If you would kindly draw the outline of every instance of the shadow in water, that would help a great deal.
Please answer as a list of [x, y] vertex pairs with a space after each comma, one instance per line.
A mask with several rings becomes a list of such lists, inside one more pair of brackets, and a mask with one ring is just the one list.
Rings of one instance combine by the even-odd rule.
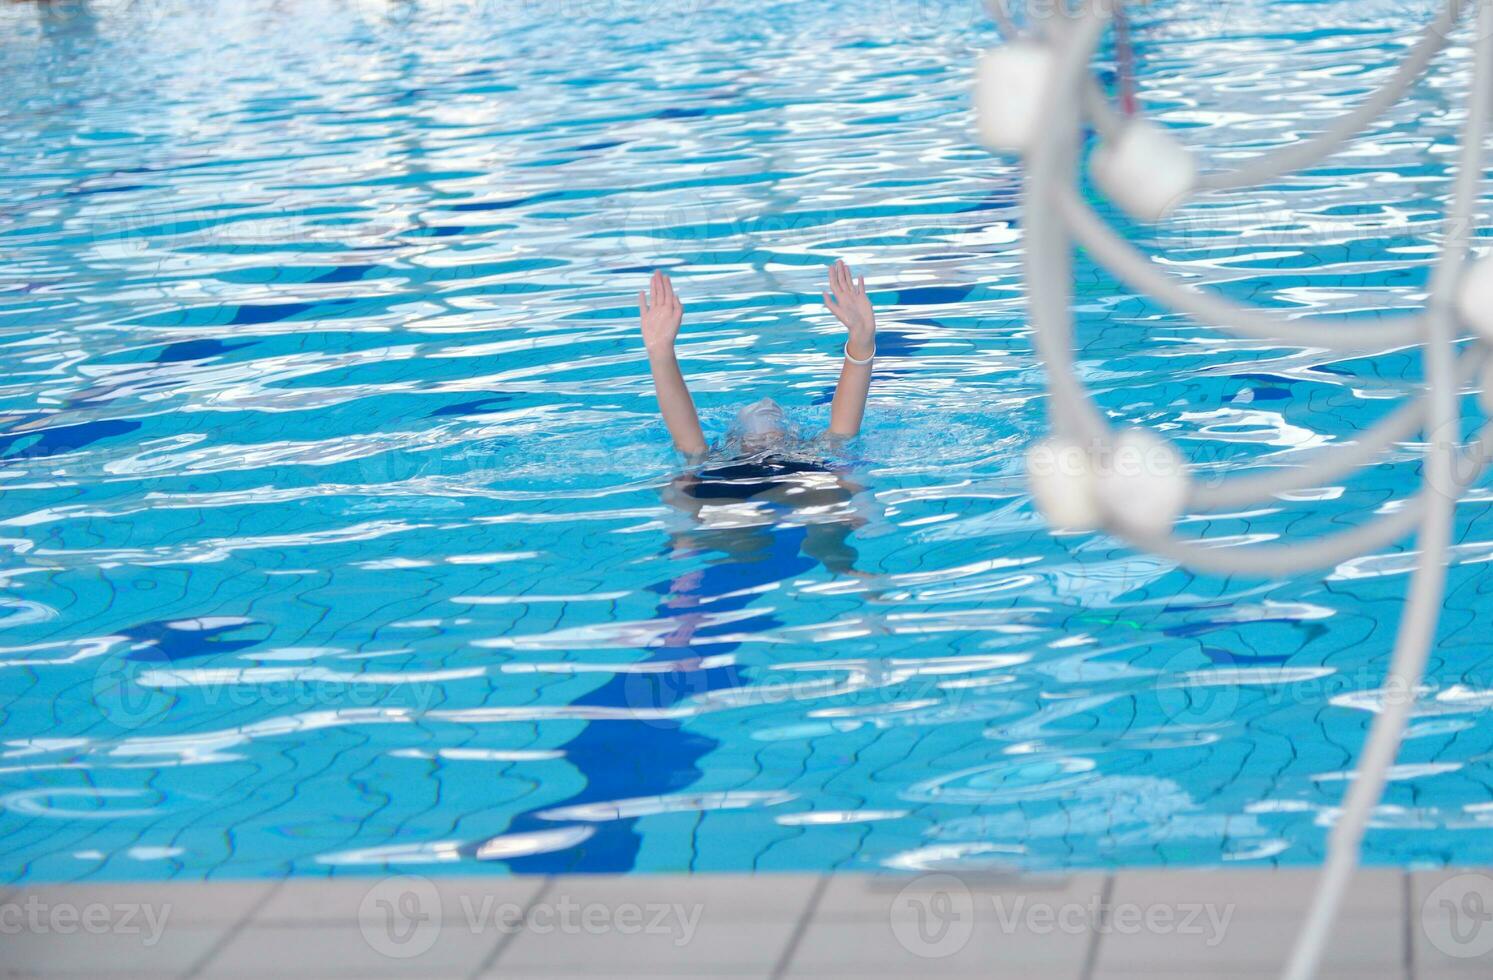
[[[564, 747], [567, 760], [586, 777], [585, 789], [549, 809], [676, 793], [691, 788], [702, 775], [697, 763], [719, 743], [684, 729], [687, 718], [659, 718], [668, 709], [710, 692], [747, 686], [740, 667], [724, 656], [739, 648], [733, 636], [769, 632], [783, 625], [769, 607], [754, 615], [739, 615], [778, 583], [822, 568], [835, 576], [860, 576], [852, 534], [867, 521], [855, 508], [860, 488], [840, 469], [824, 461], [788, 455], [765, 455], [711, 464], [672, 479], [662, 498], [688, 522], [670, 535], [664, 553], [677, 561], [703, 560], [703, 564], [649, 587], [660, 596], [655, 617], [668, 627], [641, 663], [667, 665], [658, 670], [621, 672], [573, 704], [626, 709], [636, 714], [624, 720], [593, 721]], [[611, 873], [632, 870], [641, 842], [632, 818], [599, 822], [592, 837], [567, 850], [508, 860], [513, 871], [524, 873]], [[514, 832], [554, 827], [529, 813], [514, 821]]]

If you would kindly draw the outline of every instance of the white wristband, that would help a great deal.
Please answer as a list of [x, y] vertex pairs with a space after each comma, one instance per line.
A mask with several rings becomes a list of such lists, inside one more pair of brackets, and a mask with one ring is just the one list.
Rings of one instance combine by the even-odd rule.
[[853, 356], [849, 351], [848, 340], [847, 340], [844, 347], [844, 356], [850, 363], [858, 365], [867, 365], [871, 364], [875, 357], [876, 351], [874, 345], [871, 354], [863, 359], [859, 359]]

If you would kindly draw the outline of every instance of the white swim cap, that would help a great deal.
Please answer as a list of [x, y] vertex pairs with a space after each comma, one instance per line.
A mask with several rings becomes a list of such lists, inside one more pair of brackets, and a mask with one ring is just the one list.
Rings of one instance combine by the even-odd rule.
[[781, 407], [771, 397], [766, 397], [741, 409], [736, 420], [736, 426], [741, 437], [745, 440], [757, 440], [782, 436], [787, 430], [786, 415]]

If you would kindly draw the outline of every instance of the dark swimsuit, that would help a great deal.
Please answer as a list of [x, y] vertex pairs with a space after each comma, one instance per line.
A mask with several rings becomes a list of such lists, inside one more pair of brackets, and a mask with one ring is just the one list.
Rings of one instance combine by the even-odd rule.
[[697, 482], [683, 490], [687, 495], [701, 500], [745, 500], [773, 489], [784, 477], [802, 473], [831, 473], [832, 469], [824, 463], [769, 454], [759, 459], [739, 460], [701, 470], [697, 475]]

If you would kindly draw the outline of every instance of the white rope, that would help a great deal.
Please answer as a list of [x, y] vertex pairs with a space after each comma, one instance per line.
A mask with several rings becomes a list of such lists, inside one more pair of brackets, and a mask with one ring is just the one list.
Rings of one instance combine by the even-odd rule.
[[[1266, 183], [1286, 173], [1306, 168], [1339, 150], [1343, 143], [1401, 98], [1412, 83], [1420, 77], [1431, 60], [1443, 48], [1466, 0], [1448, 0], [1435, 19], [1428, 25], [1389, 80], [1357, 107], [1332, 120], [1325, 130], [1315, 136], [1253, 159], [1234, 170], [1210, 173], [1199, 179], [1199, 188], [1209, 190], [1231, 189]], [[1091, 81], [1089, 86], [1098, 98], [1085, 98], [1085, 109], [1099, 132], [1109, 131], [1120, 123], [1120, 115], [1104, 98], [1096, 83]], [[1114, 4], [1123, 0], [1107, 0]]]
[[[1216, 484], [1199, 483], [1193, 486], [1188, 506], [1202, 510], [1230, 509], [1252, 504], [1278, 495], [1329, 484], [1374, 461], [1375, 457], [1395, 443], [1409, 439], [1425, 422], [1428, 392], [1424, 392], [1403, 405], [1353, 441], [1328, 446], [1303, 454], [1306, 458], [1296, 467], [1225, 479]], [[1484, 347], [1478, 344], [1458, 359], [1456, 388], [1460, 392], [1483, 365], [1487, 354]], [[1485, 454], [1475, 463], [1475, 453], [1469, 451], [1467, 466], [1475, 466], [1478, 472], [1491, 458]]]
[[996, 24], [1003, 37], [1007, 40], [1014, 40], [1022, 35], [1011, 19], [1005, 5], [1005, 0], [984, 0], [984, 7]]
[[1320, 318], [1283, 320], [1268, 313], [1233, 303], [1208, 291], [1192, 289], [1168, 275], [1107, 226], [1080, 197], [1074, 186], [1063, 186], [1056, 196], [1058, 212], [1069, 231], [1094, 259], [1134, 287], [1151, 294], [1175, 310], [1247, 338], [1284, 345], [1317, 347], [1343, 353], [1355, 353], [1417, 343], [1425, 331], [1420, 317], [1362, 318]]
[[1024, 265], [1033, 322], [1039, 325], [1034, 338], [1039, 356], [1048, 366], [1048, 381], [1054, 400], [1054, 425], [1060, 430], [1085, 439], [1097, 439], [1110, 428], [1077, 380], [1072, 369], [1072, 325], [1069, 301], [1071, 248], [1046, 222], [1029, 220], [1047, 211], [1058, 180], [1071, 180], [1076, 170], [1078, 122], [1074, 104], [1078, 88], [1076, 75], [1083, 70], [1106, 21], [1086, 7], [1070, 37], [1059, 35], [1052, 43], [1059, 48], [1053, 79], [1042, 95], [1037, 114], [1048, 135], [1031, 150], [1022, 192], [1023, 212], [1027, 219]]
[[[1379, 319], [1293, 318], [1251, 308], [1174, 279], [1108, 227], [1076, 191], [1083, 119], [1093, 123], [1102, 143], [1090, 166], [1114, 168], [1094, 176], [1118, 203], [1146, 218], [1162, 214], [1174, 183], [1186, 193], [1249, 186], [1310, 165], [1328, 156], [1401, 97], [1445, 45], [1465, 0], [1448, 0], [1387, 81], [1360, 105], [1332, 121], [1322, 133], [1229, 170], [1194, 177], [1190, 157], [1155, 124], [1126, 118], [1109, 104], [1087, 68], [1109, 19], [1111, 0], [1084, 0], [1072, 15], [1054, 15], [1035, 36], [1013, 37], [1011, 57], [982, 62], [979, 85], [982, 137], [996, 149], [1017, 149], [1024, 154], [1025, 272], [1037, 354], [1046, 365], [1055, 441], [1051, 457], [1079, 461], [1070, 472], [1030, 470], [1034, 494], [1066, 522], [1100, 524], [1139, 546], [1202, 572], [1280, 576], [1331, 566], [1415, 534], [1419, 553], [1374, 722], [1340, 814], [1329, 835], [1323, 875], [1283, 977], [1304, 980], [1314, 976], [1343, 895], [1358, 862], [1363, 834], [1397, 754], [1434, 638], [1442, 600], [1453, 516], [1461, 491], [1493, 461], [1493, 423], [1485, 423], [1460, 452], [1459, 397], [1486, 360], [1490, 332], [1459, 357], [1455, 297], [1463, 276], [1482, 174], [1483, 148], [1493, 86], [1493, 0], [1478, 0], [1475, 70], [1443, 242], [1422, 314]], [[1309, 453], [1298, 465], [1181, 488], [1167, 481], [1187, 478], [1150, 475], [1148, 484], [1120, 484], [1119, 447], [1157, 447], [1163, 461], [1173, 452], [1153, 437], [1116, 433], [1074, 371], [1071, 260], [1075, 244], [1131, 286], [1200, 321], [1249, 339], [1336, 352], [1366, 352], [1413, 345], [1423, 348], [1426, 390], [1353, 441]], [[1426, 432], [1422, 489], [1391, 511], [1350, 530], [1317, 539], [1268, 544], [1234, 541], [1211, 544], [1176, 538], [1166, 506], [1212, 509], [1240, 506], [1344, 477], [1418, 431]], [[1031, 106], [989, 106], [1030, 93]], [[1157, 186], [1135, 190], [1155, 169]]]
[[1483, 146], [1489, 108], [1489, 86], [1493, 84], [1493, 1], [1478, 0], [1475, 64], [1452, 203], [1446, 219], [1444, 244], [1430, 283], [1425, 348], [1430, 436], [1426, 465], [1425, 514], [1418, 537], [1420, 558], [1410, 585], [1409, 600], [1399, 627], [1382, 701], [1340, 815], [1330, 834], [1323, 876], [1284, 976], [1289, 980], [1309, 980], [1314, 976], [1343, 895], [1356, 868], [1364, 829], [1381, 796], [1408, 722], [1435, 635], [1445, 585], [1446, 555], [1457, 497], [1452, 451], [1459, 419], [1453, 349], [1457, 331], [1452, 312], [1452, 294], [1462, 270], [1481, 183]]

